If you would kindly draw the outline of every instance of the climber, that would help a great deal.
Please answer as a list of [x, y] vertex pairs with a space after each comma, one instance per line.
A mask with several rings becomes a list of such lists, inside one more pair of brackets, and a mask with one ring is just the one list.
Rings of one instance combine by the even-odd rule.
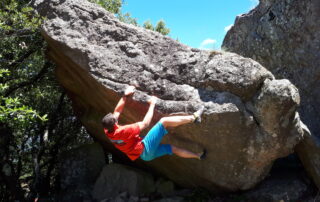
[[143, 120], [143, 121], [127, 125], [118, 125], [118, 119], [125, 105], [127, 97], [133, 95], [135, 91], [135, 86], [129, 86], [125, 91], [124, 95], [117, 104], [113, 113], [109, 113], [103, 117], [102, 122], [105, 134], [114, 145], [118, 149], [124, 153], [133, 161], [140, 157], [142, 160], [149, 161], [161, 156], [174, 154], [180, 157], [187, 158], [193, 158], [201, 160], [206, 157], [206, 150], [200, 153], [196, 153], [168, 144], [160, 144], [162, 137], [169, 132], [165, 129], [168, 127], [174, 127], [192, 122], [199, 123], [201, 122], [201, 116], [204, 110], [203, 106], [192, 115], [164, 117], [150, 130], [144, 138], [140, 137], [140, 132], [149, 126], [152, 119], [157, 98], [153, 96], [148, 100], [149, 108]]

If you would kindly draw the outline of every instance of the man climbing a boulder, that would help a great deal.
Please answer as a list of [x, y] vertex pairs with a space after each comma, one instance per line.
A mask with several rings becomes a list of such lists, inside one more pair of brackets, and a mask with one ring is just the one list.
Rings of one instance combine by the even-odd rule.
[[204, 110], [203, 106], [196, 112], [191, 115], [177, 116], [163, 117], [147, 134], [144, 138], [140, 137], [140, 132], [149, 126], [151, 122], [157, 100], [157, 98], [153, 96], [148, 100], [149, 108], [143, 120], [143, 121], [127, 125], [118, 125], [118, 119], [125, 105], [127, 97], [133, 95], [135, 88], [134, 86], [129, 86], [125, 91], [124, 95], [117, 104], [113, 113], [109, 113], [103, 117], [102, 122], [105, 134], [114, 145], [118, 149], [127, 155], [131, 160], [135, 160], [140, 157], [142, 160], [149, 161], [161, 156], [174, 154], [180, 157], [187, 158], [193, 158], [201, 160], [206, 157], [206, 150], [200, 153], [196, 153], [168, 144], [161, 144], [161, 139], [169, 132], [165, 129], [168, 127], [174, 127], [192, 122], [199, 123], [201, 122], [201, 116]]

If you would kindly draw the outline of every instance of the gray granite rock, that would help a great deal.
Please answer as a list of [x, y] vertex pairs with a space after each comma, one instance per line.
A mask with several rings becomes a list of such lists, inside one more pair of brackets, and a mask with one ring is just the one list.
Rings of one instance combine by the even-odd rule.
[[[149, 194], [155, 191], [155, 183], [152, 175], [137, 169], [127, 166], [119, 164], [111, 163], [113, 164], [106, 165], [100, 174], [95, 183], [92, 193], [93, 198], [98, 201], [99, 201], [116, 197], [126, 198], [127, 194], [131, 196], [139, 196], [145, 194]], [[120, 197], [122, 192], [124, 196]]]
[[246, 199], [244, 201], [252, 202], [256, 201], [263, 202], [277, 202], [281, 201], [285, 202], [298, 201], [306, 201], [310, 199], [314, 198], [312, 191], [310, 189], [310, 181], [306, 182], [302, 176], [301, 171], [295, 170], [291, 168], [286, 170], [283, 169], [282, 173], [278, 171], [278, 173], [272, 175], [265, 180], [253, 189], [243, 194], [242, 197]]
[[59, 167], [60, 183], [61, 191], [59, 195], [60, 198], [59, 201], [76, 201], [91, 200], [91, 191], [96, 180], [99, 175], [105, 164], [104, 152], [102, 147], [97, 143], [89, 144], [83, 145], [77, 148], [64, 152], [61, 156], [59, 160]]
[[[316, 143], [320, 141], [320, 42], [320, 1], [316, 0], [261, 0], [258, 6], [246, 14], [241, 15], [237, 17], [234, 25], [225, 37], [223, 44], [224, 49], [253, 59], [259, 62], [274, 74], [279, 79], [289, 79], [299, 90], [301, 97], [301, 106], [299, 110], [302, 120], [310, 130], [313, 137], [309, 138], [307, 133], [305, 143], [299, 145], [298, 152], [303, 151], [303, 154], [299, 154], [307, 169], [308, 170], [318, 170], [310, 173], [320, 189], [319, 172], [320, 174], [320, 161], [315, 162], [315, 159], [320, 159], [320, 153], [314, 151], [319, 151], [320, 147]], [[313, 139], [315, 142], [310, 144]]]
[[[49, 1], [37, 1], [36, 7], [47, 19], [43, 26], [42, 33], [48, 44], [48, 56], [57, 64], [56, 73], [57, 78], [73, 101], [74, 110], [92, 136], [117, 156], [121, 156], [104, 135], [100, 121], [103, 115], [113, 110], [125, 88], [130, 84], [138, 85], [136, 94], [128, 101], [120, 123], [130, 123], [142, 120], [148, 108], [146, 101], [151, 93], [159, 98], [154, 115], [153, 124], [162, 117], [174, 114], [189, 114], [194, 112], [202, 105], [206, 106], [202, 124], [190, 124], [169, 130], [169, 134], [162, 141], [200, 153], [206, 147], [209, 156], [203, 161], [167, 156], [150, 162], [136, 161], [138, 165], [146, 166], [163, 175], [181, 186], [188, 187], [204, 187], [213, 191], [234, 191], [252, 188], [267, 175], [274, 160], [292, 153], [293, 149], [304, 133], [290, 133], [290, 128], [293, 124], [299, 95], [294, 86], [289, 81], [275, 81], [273, 75], [258, 63], [251, 59], [242, 57], [236, 54], [224, 52], [212, 52], [191, 48], [161, 34], [118, 21], [114, 16], [101, 8], [84, 0], [51, 0]], [[265, 117], [272, 119], [278, 128], [275, 132], [269, 133]], [[282, 110], [282, 114], [272, 110], [268, 111], [268, 106], [264, 106], [264, 100], [270, 100], [270, 108]], [[264, 88], [266, 79], [270, 80], [271, 88]], [[288, 104], [289, 108], [281, 108]]]

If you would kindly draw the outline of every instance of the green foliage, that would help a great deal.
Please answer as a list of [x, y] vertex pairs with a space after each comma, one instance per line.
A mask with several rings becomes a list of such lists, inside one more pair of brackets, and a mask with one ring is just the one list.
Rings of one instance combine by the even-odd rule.
[[154, 31], [155, 29], [150, 20], [148, 20], [144, 22], [143, 26], [146, 30], [147, 29]]
[[[51, 192], [57, 176], [57, 158], [61, 152], [92, 140], [72, 113], [71, 105], [65, 94], [55, 80], [53, 71], [55, 66], [47, 60], [44, 54], [46, 45], [40, 33], [40, 26], [43, 20], [27, 5], [29, 1], [19, 0], [3, 0], [0, 4], [0, 98], [0, 168], [6, 167], [0, 170], [0, 201], [10, 201], [31, 199], [37, 194], [43, 195]], [[10, 171], [11, 176], [6, 176], [5, 171]], [[25, 190], [21, 187], [22, 183], [27, 191], [24, 195]]]
[[129, 13], [124, 13], [126, 14], [119, 13], [117, 16], [119, 20], [128, 24], [132, 24], [136, 26], [139, 26], [137, 20], [135, 18], [131, 17], [131, 14]]
[[1, 9], [0, 26], [1, 31], [5, 31], [6, 33], [10, 33], [10, 31], [16, 31], [20, 32], [29, 31], [35, 31], [41, 23], [41, 18], [37, 17], [39, 16], [33, 17], [33, 14], [34, 16], [33, 9], [30, 7], [21, 7], [21, 2], [11, 1], [6, 1], [7, 3], [1, 5]]
[[164, 21], [162, 20], [160, 20], [157, 24], [155, 28], [155, 32], [156, 31], [164, 35], [168, 35], [170, 31], [171, 30], [167, 28]]
[[167, 28], [164, 21], [162, 20], [161, 20], [157, 23], [155, 27], [152, 24], [150, 20], [148, 20], [144, 22], [143, 26], [146, 30], [147, 29], [158, 32], [164, 35], [168, 35], [170, 33], [170, 29]]
[[[0, 103], [0, 160], [0, 201], [33, 200], [36, 195], [47, 195], [54, 192], [58, 174], [57, 166], [58, 156], [66, 150], [92, 140], [73, 114], [70, 102], [63, 91], [54, 78], [54, 65], [47, 60], [45, 56], [46, 44], [40, 34], [40, 26], [44, 19], [39, 16], [28, 6], [29, 0], [1, 0], [0, 5]], [[136, 19], [132, 18], [129, 13], [124, 14], [121, 12], [122, 0], [89, 0], [92, 2], [97, 3], [114, 14], [121, 20], [138, 26]], [[166, 33], [164, 22], [154, 29], [162, 33]], [[6, 176], [7, 171], [10, 171], [10, 176]]]
[[[130, 13], [125, 13], [125, 14], [121, 12], [121, 9], [123, 2], [122, 0], [87, 0], [90, 2], [95, 3], [99, 5], [104, 8], [110, 12], [115, 14], [119, 20], [126, 23], [136, 25], [134, 26], [139, 26], [137, 20], [138, 19], [133, 18]], [[167, 28], [164, 21], [162, 20], [159, 21], [154, 27], [149, 19], [148, 21], [144, 22], [143, 27], [150, 30], [159, 32], [160, 33], [164, 35], [168, 35], [170, 33], [170, 29]]]
[[125, 13], [124, 15], [121, 11], [121, 9], [123, 2], [122, 0], [87, 0], [90, 2], [95, 3], [99, 5], [108, 11], [116, 15], [119, 20], [126, 23], [131, 24], [138, 26], [137, 20], [135, 18], [131, 17], [130, 13]]
[[106, 9], [108, 11], [115, 14], [119, 14], [121, 11], [122, 4], [122, 0], [87, 0], [90, 2], [95, 3]]
[[[2, 47], [0, 54], [0, 81], [8, 77], [16, 76], [23, 73], [28, 72], [25, 70], [15, 71], [15, 73], [11, 76], [11, 72], [8, 68], [12, 67], [18, 61], [20, 56], [24, 53], [24, 49], [27, 49], [27, 44], [31, 42], [34, 43], [33, 38], [28, 35], [31, 33], [36, 32], [42, 21], [42, 19], [34, 14], [32, 8], [28, 7], [22, 7], [18, 2], [12, 1], [7, 1], [8, 4], [1, 5], [2, 8], [0, 14], [0, 35], [2, 39], [0, 42], [0, 46]], [[11, 82], [1, 83], [0, 86], [0, 103], [2, 103], [0, 107], [0, 122], [10, 122], [10, 125], [20, 126], [20, 125], [24, 126], [36, 119], [40, 119], [42, 121], [46, 121], [46, 115], [41, 116], [38, 112], [27, 106], [21, 103], [22, 102], [19, 96], [13, 97], [5, 97], [4, 94], [9, 87], [18, 80], [12, 80]], [[29, 67], [33, 65], [30, 63]]]
[[31, 108], [25, 105], [21, 104], [21, 101], [17, 98], [5, 98], [1, 97], [1, 102], [4, 103], [4, 106], [0, 106], [0, 122], [4, 122], [10, 120], [11, 120], [11, 124], [16, 125], [20, 125], [25, 126], [27, 122], [28, 123], [29, 123], [36, 118], [38, 118], [42, 121], [46, 121], [47, 119], [47, 115], [41, 116], [34, 110]]
[[[0, 99], [0, 103], [2, 103], [0, 107], [0, 123], [7, 123], [7, 125], [9, 125], [22, 128], [26, 127], [34, 121], [38, 119], [42, 121], [47, 121], [47, 114], [46, 114], [42, 116], [36, 111], [32, 109], [32, 108], [22, 104], [20, 98], [16, 97], [12, 98], [13, 97], [7, 97], [3, 96], [3, 94], [8, 87], [8, 85], [6, 84], [0, 84], [0, 93], [1, 91]], [[3, 78], [4, 75], [9, 75], [9, 71], [5, 69], [0, 69], [0, 78]]]

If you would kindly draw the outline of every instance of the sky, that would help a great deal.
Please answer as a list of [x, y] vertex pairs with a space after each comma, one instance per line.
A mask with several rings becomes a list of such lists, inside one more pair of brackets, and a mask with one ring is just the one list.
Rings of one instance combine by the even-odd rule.
[[169, 36], [174, 39], [178, 39], [182, 43], [195, 48], [206, 49], [220, 49], [222, 42], [227, 31], [233, 24], [236, 16], [248, 12], [258, 4], [258, 0], [125, 0], [122, 9], [122, 13], [130, 13], [132, 17], [137, 19], [139, 25], [143, 25], [145, 21], [150, 20], [154, 26], [161, 19], [165, 21], [166, 25], [170, 30]]

